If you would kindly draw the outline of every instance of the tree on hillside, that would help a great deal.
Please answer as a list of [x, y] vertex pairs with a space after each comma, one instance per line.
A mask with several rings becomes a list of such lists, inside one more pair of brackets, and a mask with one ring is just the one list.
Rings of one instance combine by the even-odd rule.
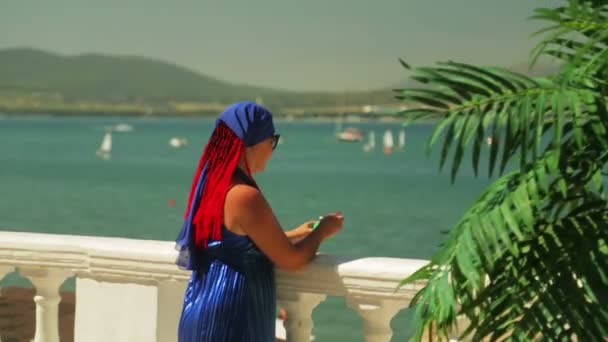
[[407, 120], [434, 118], [439, 120], [429, 142], [429, 148], [441, 142], [440, 169], [449, 160], [452, 182], [457, 177], [465, 153], [470, 152], [474, 173], [478, 173], [482, 149], [488, 151], [488, 173], [501, 175], [477, 200], [450, 231], [446, 241], [430, 263], [402, 283], [425, 281], [426, 285], [413, 300], [417, 341], [429, 327], [446, 338], [459, 317], [466, 317], [470, 323], [461, 336], [476, 340], [557, 340], [602, 341], [608, 334], [608, 204], [605, 191], [608, 156], [608, 0], [584, 1], [568, 0], [561, 7], [536, 9], [533, 18], [547, 22], [547, 27], [539, 31], [543, 41], [532, 51], [532, 62], [543, 56], [557, 58], [562, 65], [555, 74], [544, 78], [534, 78], [496, 67], [482, 67], [449, 61], [430, 67], [412, 68], [402, 61], [403, 66], [410, 69], [415, 80], [424, 83], [424, 87], [397, 90], [399, 99], [416, 102], [416, 107], [403, 112]]

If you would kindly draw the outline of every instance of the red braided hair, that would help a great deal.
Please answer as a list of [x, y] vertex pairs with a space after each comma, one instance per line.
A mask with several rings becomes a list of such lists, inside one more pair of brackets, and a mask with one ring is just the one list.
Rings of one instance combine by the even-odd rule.
[[[195, 196], [196, 188], [203, 168], [207, 163], [207, 175], [199, 206], [192, 209], [196, 210], [192, 223], [195, 227], [195, 242], [198, 247], [206, 248], [210, 239], [217, 240], [222, 239], [221, 227], [223, 220], [224, 203], [233, 175], [245, 148], [244, 143], [226, 124], [219, 122], [205, 148], [192, 183], [188, 204], [185, 216], [187, 217]], [[245, 159], [247, 175], [252, 175]]]

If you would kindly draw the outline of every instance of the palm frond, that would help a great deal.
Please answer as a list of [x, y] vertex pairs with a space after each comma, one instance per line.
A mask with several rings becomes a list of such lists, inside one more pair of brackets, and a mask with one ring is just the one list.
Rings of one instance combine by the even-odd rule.
[[415, 307], [415, 339], [419, 340], [426, 329], [431, 327], [446, 338], [459, 316], [466, 316], [470, 324], [461, 336], [477, 340], [602, 340], [608, 333], [608, 197], [604, 187], [608, 182], [608, 0], [568, 0], [566, 5], [552, 9], [537, 9], [534, 18], [550, 22], [549, 26], [536, 33], [545, 36], [533, 53], [534, 60], [543, 53], [563, 60], [560, 71], [548, 78], [532, 78], [500, 68], [479, 67], [453, 62], [439, 63], [436, 67], [413, 68], [403, 62], [414, 74], [412, 78], [428, 85], [423, 89], [396, 89], [399, 98], [417, 105], [400, 113], [408, 120], [437, 119], [438, 123], [427, 145], [427, 151], [441, 140], [440, 169], [451, 159], [451, 176], [453, 182], [466, 153], [470, 150], [473, 169], [477, 176], [485, 137], [493, 138], [488, 153], [488, 169], [490, 177], [497, 167], [502, 175], [510, 164], [514, 171], [500, 177], [485, 191], [451, 231], [441, 249], [428, 264], [402, 283], [426, 281], [426, 285], [416, 295], [412, 302]]
[[544, 35], [544, 39], [532, 50], [532, 64], [534, 64], [541, 55], [548, 55], [562, 60], [570, 65], [578, 65], [574, 70], [586, 78], [600, 70], [605, 69], [608, 62], [608, 4], [604, 1], [584, 1], [572, 0], [565, 6], [550, 9], [546, 8], [535, 9], [535, 15], [530, 19], [548, 21], [551, 25], [538, 31], [532, 35]]
[[596, 95], [593, 91], [547, 79], [535, 79], [504, 69], [492, 67], [477, 67], [466, 64], [446, 61], [435, 68], [415, 68], [413, 78], [434, 87], [430, 89], [397, 89], [397, 98], [416, 103], [416, 107], [400, 112], [408, 120], [418, 120], [424, 118], [439, 118], [440, 120], [427, 145], [427, 152], [443, 135], [443, 142], [441, 150], [440, 169], [444, 165], [453, 150], [451, 176], [454, 181], [468, 146], [472, 143], [473, 169], [477, 175], [482, 149], [486, 136], [492, 137], [492, 145], [489, 152], [489, 175], [493, 175], [499, 157], [500, 173], [504, 172], [510, 160], [518, 153], [520, 166], [536, 159], [541, 153], [543, 137], [549, 129], [553, 129], [553, 145], [558, 151], [563, 135], [564, 125], [573, 121], [579, 144], [585, 144], [585, 138], [580, 132], [580, 128], [589, 118], [582, 112], [592, 105]]
[[[472, 322], [467, 331], [473, 333], [473, 340], [480, 340], [486, 337], [496, 338], [501, 336], [510, 335], [531, 337], [540, 334], [547, 340], [571, 339], [574, 335], [583, 340], [598, 340], [606, 335], [608, 319], [608, 298], [606, 290], [608, 283], [606, 276], [608, 256], [600, 247], [608, 241], [608, 232], [606, 223], [608, 218], [608, 204], [604, 201], [597, 201], [585, 206], [584, 210], [576, 210], [553, 222], [549, 222], [538, 226], [534, 235], [530, 239], [519, 244], [522, 251], [517, 257], [507, 254], [497, 261], [494, 271], [488, 277], [491, 281], [464, 310]], [[578, 255], [583, 245], [587, 253]], [[473, 312], [484, 312], [481, 315]]]
[[[516, 172], [502, 177], [487, 190], [452, 231], [446, 244], [427, 266], [412, 276], [418, 281], [426, 276], [427, 286], [415, 297], [418, 339], [431, 322], [435, 323], [439, 332], [447, 335], [456, 317], [465, 314], [471, 323], [465, 334], [473, 334], [473, 341], [488, 337], [494, 339], [506, 335], [531, 337], [540, 334], [548, 338], [574, 334], [579, 337], [600, 336], [608, 323], [608, 292], [602, 292], [608, 285], [608, 250], [602, 246], [608, 244], [608, 203], [602, 193], [593, 185], [608, 157], [605, 147], [600, 145], [586, 153], [578, 153], [575, 139], [572, 135], [567, 142], [568, 157], [559, 157], [554, 150], [549, 150], [543, 158], [527, 165], [526, 172]], [[566, 285], [582, 287], [585, 300], [560, 295]], [[592, 254], [582, 261], [566, 253], [575, 253], [580, 242], [588, 245]], [[594, 321], [577, 326], [569, 323], [574, 314], [584, 318], [595, 317]], [[558, 174], [550, 174], [551, 165], [560, 165]], [[587, 259], [594, 259], [586, 268], [582, 266]], [[552, 279], [549, 284], [543, 284], [547, 279]], [[542, 315], [540, 321], [536, 315]]]

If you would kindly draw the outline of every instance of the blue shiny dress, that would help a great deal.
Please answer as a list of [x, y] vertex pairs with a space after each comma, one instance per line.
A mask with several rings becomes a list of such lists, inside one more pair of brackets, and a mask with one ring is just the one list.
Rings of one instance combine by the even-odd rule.
[[186, 290], [178, 334], [179, 342], [233, 342], [266, 342], [275, 341], [276, 293], [274, 281], [274, 268], [271, 262], [258, 248], [249, 237], [236, 234], [222, 226], [223, 240], [209, 242], [207, 250], [197, 252], [198, 266], [193, 271]]

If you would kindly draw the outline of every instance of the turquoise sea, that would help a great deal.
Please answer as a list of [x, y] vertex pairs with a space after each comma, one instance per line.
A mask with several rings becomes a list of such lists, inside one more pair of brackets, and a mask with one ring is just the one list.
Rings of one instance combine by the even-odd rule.
[[[27, 116], [23, 118], [0, 116], [0, 230], [109, 236], [148, 239], [173, 240], [181, 226], [185, 204], [194, 171], [214, 122], [210, 119]], [[325, 213], [341, 210], [346, 218], [344, 230], [321, 246], [321, 252], [359, 257], [374, 256], [413, 258], [429, 258], [446, 236], [442, 232], [452, 227], [489, 182], [482, 166], [483, 176], [475, 178], [468, 160], [463, 161], [463, 168], [455, 184], [451, 185], [447, 171], [438, 172], [439, 147], [429, 157], [425, 152], [425, 144], [433, 129], [432, 125], [407, 126], [405, 149], [386, 156], [379, 148], [369, 153], [364, 152], [361, 143], [338, 142], [334, 137], [334, 122], [296, 122], [276, 121], [276, 126], [283, 139], [265, 173], [258, 175], [257, 179], [285, 229]], [[347, 308], [342, 298], [329, 298], [314, 311], [316, 341], [363, 341], [361, 320], [355, 312]], [[95, 154], [106, 128], [120, 123], [133, 125], [133, 132], [113, 132], [113, 150], [110, 160], [102, 160]], [[399, 123], [361, 122], [344, 124], [368, 132], [374, 130], [379, 143], [385, 128], [398, 132]], [[404, 341], [408, 330], [408, 312], [402, 311], [392, 322], [395, 332], [393, 341]], [[181, 149], [172, 149], [167, 142], [174, 136], [186, 137], [191, 144]], [[25, 284], [13, 275], [3, 282]]]

